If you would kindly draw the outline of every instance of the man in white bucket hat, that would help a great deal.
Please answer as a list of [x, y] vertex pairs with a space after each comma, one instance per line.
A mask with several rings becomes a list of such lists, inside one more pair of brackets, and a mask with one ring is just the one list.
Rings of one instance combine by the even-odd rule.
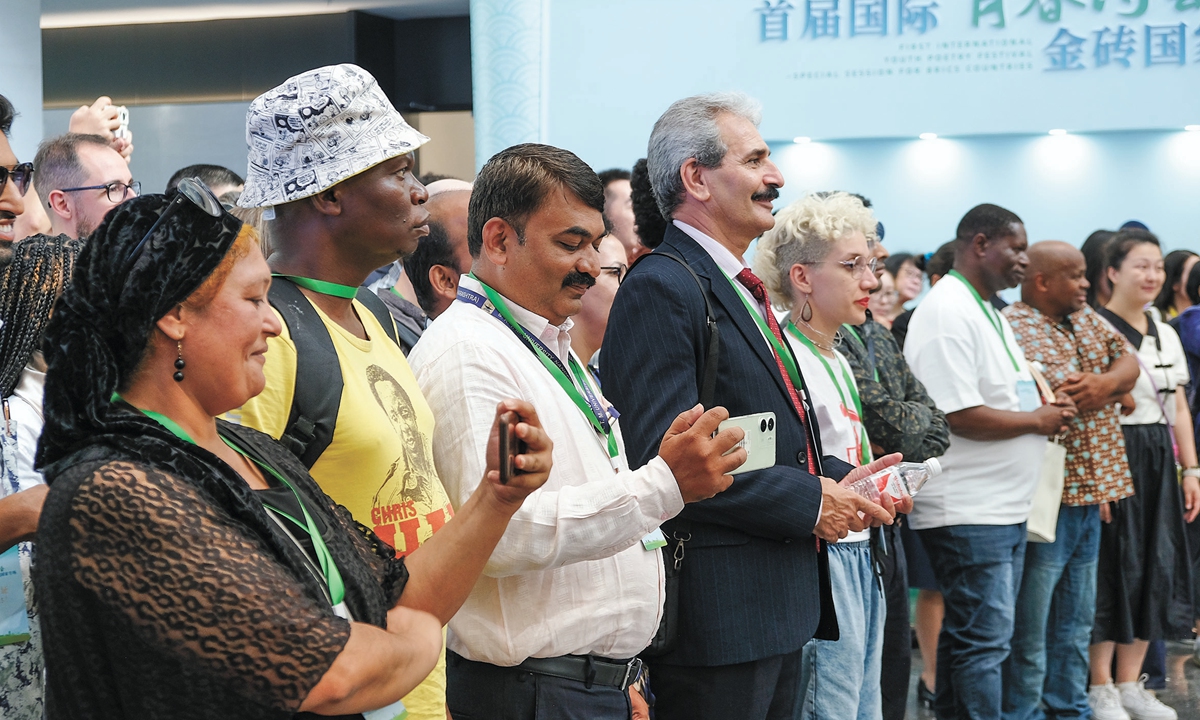
[[[359, 287], [373, 270], [412, 254], [420, 238], [428, 234], [425, 187], [415, 178], [413, 151], [430, 140], [406, 124], [368, 71], [346, 64], [314, 69], [294, 77], [253, 100], [247, 114], [248, 169], [241, 207], [271, 207], [274, 251], [269, 261], [275, 277], [270, 300], [283, 321], [283, 334], [270, 340], [265, 366], [266, 388], [230, 418], [275, 436], [298, 455], [324, 490], [401, 555], [407, 555], [451, 518], [453, 508], [434, 467], [431, 442], [435, 420], [396, 341], [395, 327], [380, 299]], [[403, 700], [412, 720], [445, 720], [445, 669], [444, 656], [431, 676]]]

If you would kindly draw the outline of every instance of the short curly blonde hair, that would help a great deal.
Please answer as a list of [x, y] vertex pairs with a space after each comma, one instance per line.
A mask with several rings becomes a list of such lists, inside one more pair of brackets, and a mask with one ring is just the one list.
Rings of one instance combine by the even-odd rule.
[[793, 301], [790, 280], [791, 269], [794, 265], [823, 261], [828, 255], [834, 242], [856, 231], [861, 232], [871, 244], [878, 241], [876, 219], [872, 212], [855, 196], [840, 191], [828, 193], [812, 193], [794, 202], [776, 214], [774, 227], [759, 239], [753, 261], [754, 272], [761, 278], [775, 306], [790, 310]]

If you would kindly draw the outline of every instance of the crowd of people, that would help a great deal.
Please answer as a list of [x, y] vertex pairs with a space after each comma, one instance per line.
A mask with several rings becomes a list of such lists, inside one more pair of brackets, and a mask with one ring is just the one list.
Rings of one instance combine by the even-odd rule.
[[[129, 171], [133, 145], [106, 96], [73, 114], [70, 133], [44, 140], [32, 162], [19, 162], [7, 141], [16, 110], [0, 96], [0, 470], [0, 582], [12, 582], [0, 633], [0, 713], [6, 718], [441, 718], [903, 719], [911, 691], [940, 718], [1176, 719], [1152, 691], [1164, 681], [1161, 643], [1193, 634], [1200, 614], [1200, 477], [1195, 426], [1200, 349], [1200, 257], [1186, 250], [1168, 253], [1141, 222], [1093, 234], [1081, 247], [1051, 239], [1031, 244], [1019, 215], [989, 203], [965, 211], [951, 240], [927, 255], [889, 254], [870, 199], [832, 188], [774, 207], [785, 180], [758, 131], [760, 105], [736, 92], [693, 96], [674, 102], [653, 126], [646, 157], [629, 169], [597, 173], [569, 150], [528, 143], [497, 152], [472, 180], [414, 174], [417, 150], [431, 140], [409, 126], [363, 69], [343, 64], [301, 73], [255, 99], [247, 110], [247, 173], [201, 164], [180, 169], [162, 194], [147, 193]], [[860, 493], [850, 487], [901, 462], [932, 461], [933, 475], [916, 494]], [[773, 462], [739, 471], [766, 441], [728, 420], [753, 416], [772, 437]], [[924, 667], [913, 689], [910, 587], [919, 589], [914, 630]], [[1019, 285], [1021, 300], [1008, 305], [998, 293]]]

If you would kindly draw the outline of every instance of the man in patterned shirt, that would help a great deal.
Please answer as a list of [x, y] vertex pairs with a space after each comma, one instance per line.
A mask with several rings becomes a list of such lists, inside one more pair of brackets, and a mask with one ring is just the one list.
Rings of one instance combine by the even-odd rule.
[[1108, 504], [1134, 494], [1115, 403], [1134, 386], [1139, 372], [1135, 357], [1127, 352], [1125, 340], [1086, 305], [1085, 259], [1079, 250], [1061, 241], [1043, 241], [1028, 248], [1029, 265], [1022, 288], [1022, 300], [1003, 311], [1027, 359], [1042, 371], [1055, 393], [1071, 395], [1079, 410], [1061, 444], [1066, 448], [1065, 477], [1055, 543], [1028, 543], [1022, 583], [1018, 597], [1011, 655], [1006, 663], [1003, 708], [1006, 717], [1032, 717], [1042, 701], [1050, 717], [1088, 715], [1088, 648], [1095, 610], [1096, 578], [1101, 521], [1109, 522]]

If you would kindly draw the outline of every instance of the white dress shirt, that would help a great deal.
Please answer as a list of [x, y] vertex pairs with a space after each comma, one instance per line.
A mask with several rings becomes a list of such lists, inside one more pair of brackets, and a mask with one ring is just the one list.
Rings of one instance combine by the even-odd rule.
[[[538, 359], [504, 323], [471, 303], [457, 300], [424, 333], [408, 358], [422, 391], [438, 420], [432, 445], [439, 474], [456, 508], [466, 501], [484, 476], [486, 446], [499, 400], [516, 397], [531, 402], [554, 444], [552, 472], [546, 484], [529, 496], [514, 517], [467, 601], [449, 624], [448, 647], [465, 658], [512, 667], [529, 658], [588, 653], [617, 659], [634, 656], [648, 645], [660, 621], [664, 598], [662, 552], [645, 550], [640, 540], [682, 510], [684, 503], [673, 474], [658, 456], [638, 470], [629, 470], [618, 423], [613, 423], [620, 455], [611, 463], [604, 440]], [[565, 362], [570, 353], [569, 320], [559, 327], [509, 301], [514, 318]], [[464, 275], [459, 285], [482, 295], [480, 283]]]

